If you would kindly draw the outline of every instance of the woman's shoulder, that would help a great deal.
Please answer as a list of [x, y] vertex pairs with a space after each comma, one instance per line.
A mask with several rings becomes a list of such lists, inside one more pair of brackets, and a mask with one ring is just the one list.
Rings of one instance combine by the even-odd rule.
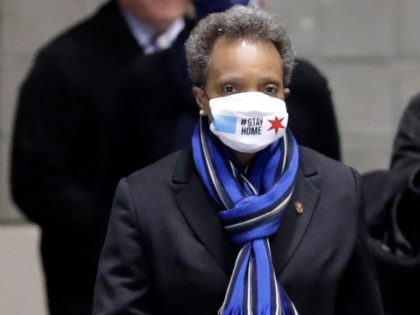
[[177, 151], [166, 156], [157, 161], [146, 166], [134, 172], [127, 176], [127, 180], [130, 186], [135, 186], [142, 183], [153, 183], [171, 180], [178, 161], [181, 156], [185, 155], [185, 151]]
[[359, 189], [360, 175], [355, 169], [339, 161], [330, 158], [309, 148], [300, 145], [300, 168], [303, 173], [304, 174], [310, 177], [314, 177], [316, 182], [321, 186], [335, 188], [335, 190], [341, 187], [345, 187], [349, 190], [353, 185], [355, 189]]

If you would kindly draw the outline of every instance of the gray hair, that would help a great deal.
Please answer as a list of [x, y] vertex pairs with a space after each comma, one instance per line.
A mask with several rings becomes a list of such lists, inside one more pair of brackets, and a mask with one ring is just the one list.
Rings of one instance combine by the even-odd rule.
[[204, 86], [207, 77], [209, 58], [214, 44], [217, 38], [224, 36], [234, 39], [245, 38], [252, 38], [270, 41], [274, 44], [282, 59], [283, 82], [286, 87], [289, 84], [294, 66], [295, 58], [295, 54], [293, 49], [285, 27], [279, 20], [277, 16], [272, 15], [256, 7], [248, 7], [237, 5], [224, 12], [211, 14], [199, 22], [197, 26], [194, 28], [185, 45], [189, 76], [194, 86]]

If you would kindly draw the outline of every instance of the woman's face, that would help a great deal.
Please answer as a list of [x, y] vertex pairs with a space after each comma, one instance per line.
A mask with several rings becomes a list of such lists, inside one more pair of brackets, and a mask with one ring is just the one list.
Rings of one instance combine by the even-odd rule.
[[210, 99], [236, 93], [249, 92], [261, 92], [284, 100], [288, 93], [283, 84], [282, 58], [272, 42], [253, 39], [232, 39], [222, 36], [215, 41], [209, 60], [207, 81], [204, 87], [204, 92], [197, 87], [194, 92], [199, 106], [210, 120], [212, 119], [208, 103]]

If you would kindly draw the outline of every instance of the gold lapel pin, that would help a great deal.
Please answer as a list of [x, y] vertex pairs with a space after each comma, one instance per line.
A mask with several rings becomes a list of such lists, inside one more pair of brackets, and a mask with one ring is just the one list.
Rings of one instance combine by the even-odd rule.
[[295, 205], [295, 211], [299, 214], [303, 214], [304, 210], [304, 206], [303, 205], [300, 201], [296, 201], [294, 205]]

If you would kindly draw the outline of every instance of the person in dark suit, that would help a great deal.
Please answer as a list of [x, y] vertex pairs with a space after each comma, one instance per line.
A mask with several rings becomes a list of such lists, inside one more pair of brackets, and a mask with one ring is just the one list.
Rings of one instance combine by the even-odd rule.
[[[184, 53], [183, 40], [177, 40], [169, 50], [162, 51], [146, 59], [141, 59], [134, 63], [125, 76], [116, 98], [118, 106], [113, 107], [108, 124], [107, 133], [104, 137], [104, 150], [102, 154], [101, 169], [98, 179], [98, 187], [95, 200], [96, 212], [100, 227], [99, 235], [104, 235], [108, 220], [114, 192], [119, 180], [138, 169], [142, 168], [172, 152], [184, 148], [188, 143], [198, 118], [195, 101], [192, 92], [192, 84], [188, 78], [187, 69]], [[289, 125], [299, 143], [336, 160], [341, 160], [340, 140], [331, 93], [326, 77], [309, 61], [298, 58], [291, 78], [290, 87], [291, 92], [287, 100], [290, 119]], [[225, 10], [236, 3], [246, 4], [254, 1], [240, 0], [194, 0], [197, 18], [201, 18], [210, 13]], [[165, 77], [152, 77], [143, 75], [152, 72], [165, 73]], [[163, 86], [167, 92], [162, 93]]]
[[[192, 86], [186, 75], [186, 68], [183, 47], [179, 40], [171, 49], [161, 52], [146, 60], [139, 60], [128, 72], [118, 94], [118, 106], [113, 107], [107, 134], [104, 138], [104, 150], [102, 162], [102, 170], [99, 175], [96, 199], [97, 213], [104, 223], [100, 225], [105, 228], [108, 220], [113, 196], [119, 179], [177, 150], [184, 148], [188, 143], [198, 118], [195, 101], [191, 92]], [[331, 94], [326, 78], [313, 64], [306, 60], [298, 58], [290, 83], [291, 92], [287, 100], [290, 119], [289, 125], [299, 143], [336, 160], [341, 160], [339, 136]], [[144, 76], [144, 72], [139, 69], [166, 73], [165, 80], [158, 83], [149, 77]], [[150, 101], [139, 106], [139, 100], [146, 99]], [[167, 89], [169, 93], [162, 93], [162, 86]], [[173, 106], [174, 103], [181, 106]]]
[[[49, 43], [39, 53], [30, 72], [21, 88], [17, 110], [13, 142], [11, 181], [13, 197], [18, 206], [30, 220], [38, 224], [42, 229], [41, 250], [50, 314], [56, 315], [71, 314], [90, 314], [97, 261], [100, 249], [95, 233], [97, 222], [93, 208], [102, 144], [110, 110], [115, 104], [115, 95], [127, 72], [135, 62], [147, 64], [149, 59], [164, 57], [154, 54], [171, 46], [176, 39], [182, 42], [188, 27], [182, 16], [189, 5], [188, 0], [135, 0], [113, 1], [106, 3], [97, 13]], [[143, 74], [158, 83], [164, 80], [166, 73], [149, 71]], [[146, 42], [155, 28], [158, 35], [156, 45]], [[143, 18], [143, 25], [136, 17]], [[173, 101], [174, 106], [183, 106]]]
[[363, 175], [363, 191], [368, 219], [370, 240], [369, 244], [378, 272], [386, 313], [392, 315], [412, 315], [420, 313], [420, 307], [416, 300], [420, 287], [420, 217], [418, 209], [420, 208], [420, 94], [416, 94], [410, 101], [402, 116], [394, 141], [390, 169], [372, 171]]
[[294, 63], [294, 55], [285, 29], [276, 18], [256, 8], [237, 6], [223, 13], [213, 14], [201, 21], [191, 34], [186, 45], [189, 71], [194, 87], [194, 94], [201, 113], [200, 123], [194, 131], [191, 148], [171, 155], [121, 180], [116, 193], [106, 240], [100, 260], [94, 298], [94, 315], [141, 314], [217, 314], [265, 314], [383, 314], [379, 291], [366, 246], [366, 227], [360, 197], [359, 177], [354, 170], [309, 149], [298, 146], [287, 126], [288, 117], [284, 100], [289, 93], [288, 87]]
[[[108, 221], [110, 205], [117, 182], [121, 177], [186, 145], [198, 117], [187, 77], [183, 45], [194, 23], [190, 18], [181, 18], [188, 1], [113, 0], [106, 3], [96, 14], [52, 41], [40, 51], [31, 70], [21, 88], [17, 110], [13, 143], [11, 182], [13, 198], [25, 215], [42, 228], [41, 249], [50, 314], [89, 314], [97, 261]], [[298, 63], [291, 85], [294, 90], [289, 98], [291, 117], [295, 109], [306, 108], [308, 113], [301, 117], [315, 117], [310, 111], [319, 107], [333, 113], [331, 98], [325, 79], [313, 66], [303, 60]], [[221, 9], [220, 5], [231, 6], [231, 1], [208, 1], [194, 1], [199, 18], [212, 10]], [[331, 127], [319, 143], [332, 144], [333, 152], [339, 152], [335, 120], [322, 124]], [[328, 151], [316, 146], [312, 141], [313, 130], [296, 133], [300, 141], [328, 155]], [[151, 30], [156, 29], [161, 36], [151, 36]], [[303, 124], [306, 129], [314, 120]], [[297, 120], [292, 117], [291, 126]], [[331, 153], [333, 158], [340, 157]]]

